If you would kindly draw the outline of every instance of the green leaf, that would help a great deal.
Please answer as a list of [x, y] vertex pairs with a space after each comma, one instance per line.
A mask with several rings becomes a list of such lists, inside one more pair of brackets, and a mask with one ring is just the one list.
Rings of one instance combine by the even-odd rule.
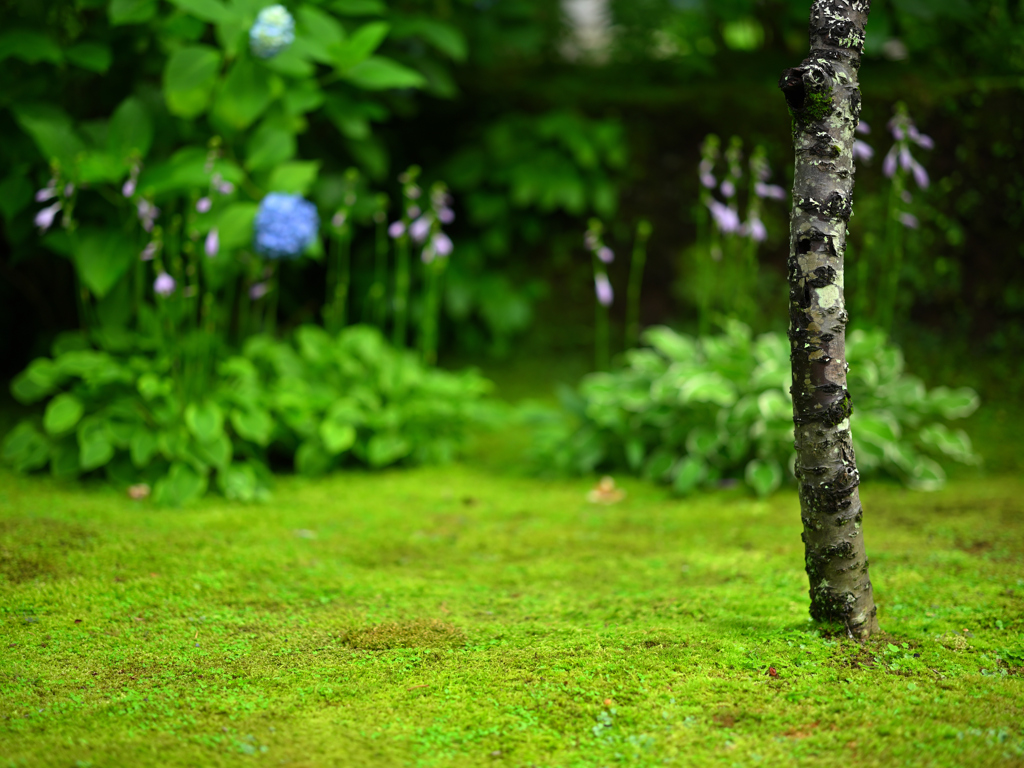
[[77, 177], [80, 184], [111, 183], [118, 181], [123, 178], [128, 169], [128, 164], [126, 160], [122, 160], [106, 152], [88, 151], [78, 157]]
[[427, 83], [426, 79], [418, 72], [387, 58], [375, 56], [371, 56], [353, 67], [345, 73], [345, 78], [356, 86], [366, 90], [383, 90], [399, 88], [423, 88]]
[[226, 206], [216, 220], [220, 241], [221, 251], [228, 252], [251, 245], [253, 237], [253, 229], [255, 216], [258, 210], [258, 203], [236, 202]]
[[84, 404], [71, 393], [63, 393], [56, 396], [47, 406], [43, 421], [44, 428], [50, 435], [58, 435], [69, 431], [77, 425], [84, 413]]
[[947, 419], [955, 419], [964, 418], [972, 414], [980, 406], [980, 398], [976, 391], [968, 387], [961, 388], [954, 390], [940, 386], [932, 390], [928, 395], [928, 405]]
[[627, 441], [625, 447], [627, 463], [631, 471], [637, 472], [643, 464], [646, 451], [643, 441], [637, 438], [632, 438]]
[[686, 379], [680, 388], [678, 397], [681, 403], [701, 402], [714, 403], [723, 407], [729, 406], [736, 402], [737, 394], [735, 386], [728, 380], [715, 371], [698, 373]]
[[109, 47], [98, 43], [90, 42], [84, 42], [68, 48], [65, 52], [68, 61], [81, 68], [102, 74], [108, 71], [114, 58]]
[[228, 7], [216, 0], [169, 0], [172, 4], [195, 17], [204, 21], [214, 23], [229, 23], [237, 18]]
[[940, 465], [929, 457], [918, 456], [914, 462], [908, 480], [908, 485], [915, 490], [930, 491], [940, 490], [946, 482], [946, 474]]
[[219, 51], [211, 47], [203, 45], [193, 45], [181, 48], [173, 52], [168, 58], [163, 77], [164, 96], [169, 110], [172, 114], [186, 118], [193, 118], [202, 113], [207, 107], [219, 74], [221, 65], [221, 55]]
[[869, 442], [883, 448], [898, 441], [901, 434], [899, 423], [893, 415], [887, 411], [876, 411], [872, 412], [855, 412], [851, 419], [851, 431], [856, 438]]
[[83, 471], [90, 471], [104, 465], [114, 457], [114, 448], [107, 422], [99, 416], [91, 416], [80, 422], [77, 431], [79, 450], [79, 462]]
[[146, 427], [138, 426], [131, 436], [129, 444], [129, 453], [134, 466], [141, 469], [149, 465], [156, 454], [158, 449], [158, 439], [156, 433]]
[[231, 412], [230, 420], [235, 432], [243, 439], [264, 447], [269, 444], [273, 433], [274, 422], [269, 412], [259, 408], [249, 408], [245, 409], [236, 409]]
[[356, 439], [356, 430], [353, 425], [332, 420], [324, 420], [320, 426], [319, 433], [325, 448], [332, 455], [340, 454], [353, 446]]
[[224, 418], [223, 412], [218, 404], [212, 401], [206, 401], [202, 403], [190, 403], [185, 410], [185, 423], [189, 430], [200, 443], [208, 443], [217, 439], [223, 434]]
[[305, 476], [317, 476], [325, 473], [331, 468], [332, 458], [318, 439], [304, 441], [297, 449], [295, 457], [295, 470]]
[[316, 179], [319, 172], [320, 161], [296, 161], [283, 164], [276, 168], [270, 177], [267, 186], [270, 191], [304, 195], [308, 193]]
[[297, 151], [297, 142], [294, 134], [290, 131], [273, 122], [264, 121], [254, 132], [248, 143], [247, 150], [246, 168], [252, 171], [273, 167], [291, 159]]
[[271, 79], [273, 75], [249, 58], [240, 58], [230, 68], [215, 102], [213, 109], [215, 115], [232, 127], [239, 130], [245, 129], [259, 117], [276, 97]]
[[388, 11], [386, 4], [381, 0], [334, 0], [328, 5], [332, 10], [341, 15], [358, 16], [385, 15]]
[[194, 448], [195, 454], [205, 463], [221, 469], [225, 468], [232, 460], [233, 447], [230, 439], [226, 433], [222, 431], [217, 437], [210, 441], [197, 443]]
[[15, 118], [19, 125], [33, 140], [46, 160], [58, 159], [67, 168], [73, 167], [78, 154], [84, 151], [85, 145], [75, 132], [69, 117], [58, 108], [47, 104], [21, 104], [13, 108]]
[[137, 249], [131, 238], [120, 229], [110, 228], [92, 228], [82, 227], [74, 235], [74, 259], [77, 272], [84, 285], [99, 298], [104, 297], [128, 270], [137, 257]]
[[37, 358], [31, 362], [27, 368], [12, 381], [11, 388], [12, 395], [20, 402], [25, 403], [37, 402], [54, 391], [65, 380], [65, 375], [57, 364], [49, 358]]
[[13, 218], [26, 208], [33, 200], [33, 189], [24, 172], [17, 170], [5, 178], [0, 184], [0, 211], [8, 223], [8, 231], [10, 231], [10, 224]]
[[642, 335], [643, 341], [656, 349], [670, 359], [677, 362], [690, 362], [696, 358], [698, 349], [696, 343], [691, 337], [679, 334], [665, 326], [656, 326], [645, 330]]
[[420, 37], [439, 51], [455, 61], [464, 61], [468, 54], [468, 46], [464, 36], [456, 27], [430, 18], [423, 17], [414, 19], [409, 19], [396, 24], [394, 35], [395, 39], [404, 39], [410, 37]]
[[352, 34], [351, 38], [334, 46], [332, 50], [334, 66], [341, 72], [346, 72], [356, 65], [368, 59], [380, 46], [390, 31], [390, 25], [385, 22], [372, 22], [361, 27]]
[[183, 462], [178, 461], [171, 464], [168, 474], [156, 482], [154, 489], [154, 500], [157, 504], [174, 507], [184, 505], [200, 499], [205, 493], [207, 486], [207, 478], [196, 471]]
[[679, 462], [674, 469], [673, 488], [677, 493], [684, 495], [695, 489], [702, 481], [706, 473], [706, 466], [704, 460], [698, 456], [687, 456]]
[[112, 26], [144, 22], [154, 17], [157, 11], [157, 0], [111, 0], [108, 10], [108, 16]]
[[298, 9], [298, 37], [296, 41], [296, 47], [304, 51], [312, 58], [324, 64], [332, 64], [335, 49], [344, 43], [345, 33], [341, 24], [329, 14], [310, 5], [304, 5]]
[[154, 130], [153, 122], [147, 109], [141, 99], [133, 96], [124, 100], [115, 111], [110, 120], [107, 137], [107, 148], [109, 153], [119, 159], [128, 160], [135, 156], [144, 158], [152, 145]]
[[145, 167], [139, 179], [138, 188], [141, 195], [154, 196], [177, 192], [186, 194], [197, 188], [204, 188], [209, 185], [210, 178], [213, 173], [219, 173], [224, 179], [237, 185], [241, 183], [244, 177], [244, 173], [239, 166], [228, 160], [222, 159], [214, 161], [211, 168], [208, 162], [208, 152], [203, 146], [183, 148], [173, 155], [168, 160]]
[[758, 410], [766, 422], [779, 421], [790, 421], [792, 417], [792, 402], [784, 391], [777, 389], [770, 389], [761, 393], [758, 397]]
[[7, 433], [3, 441], [2, 454], [3, 461], [12, 465], [19, 472], [25, 473], [45, 466], [49, 458], [50, 447], [47, 439], [30, 421], [23, 421]]
[[50, 37], [37, 31], [24, 29], [11, 29], [0, 36], [0, 63], [9, 58], [15, 58], [30, 64], [35, 64], [43, 61], [55, 64], [61, 63], [64, 59], [60, 46]]
[[765, 497], [775, 491], [781, 484], [783, 477], [782, 469], [777, 462], [754, 459], [747, 464], [745, 472], [746, 481], [760, 497]]
[[50, 455], [50, 467], [52, 476], [59, 478], [75, 477], [82, 471], [79, 462], [79, 449], [75, 438], [71, 437], [52, 444]]
[[229, 499], [247, 502], [263, 500], [269, 496], [268, 490], [263, 483], [255, 467], [250, 462], [235, 462], [218, 473], [217, 479], [218, 485], [225, 497]]
[[672, 451], [663, 447], [654, 450], [648, 458], [644, 468], [643, 474], [645, 478], [658, 481], [663, 480], [669, 473], [676, 461], [676, 454]]
[[368, 442], [366, 448], [366, 455], [368, 463], [376, 469], [396, 462], [411, 453], [412, 447], [408, 440], [400, 433], [383, 432], [373, 435]]
[[696, 427], [689, 432], [686, 441], [687, 453], [700, 457], [708, 457], [717, 447], [719, 443], [719, 436], [716, 431], [708, 427]]
[[939, 451], [955, 460], [966, 463], [973, 463], [977, 461], [969, 436], [962, 430], [953, 431], [942, 424], [931, 424], [921, 429], [919, 434], [920, 438], [925, 445]]

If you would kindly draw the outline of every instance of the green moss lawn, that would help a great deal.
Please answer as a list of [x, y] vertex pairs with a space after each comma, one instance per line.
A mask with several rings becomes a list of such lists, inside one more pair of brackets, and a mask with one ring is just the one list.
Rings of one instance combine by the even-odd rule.
[[75, 485], [0, 472], [0, 766], [407, 766], [822, 765], [1024, 766], [1024, 477], [1008, 464], [963, 473], [942, 492], [924, 495], [882, 483], [865, 483], [866, 533], [884, 636], [862, 647], [809, 622], [797, 500], [791, 488], [761, 502], [736, 489], [673, 500], [662, 488], [624, 479], [626, 499], [607, 507], [585, 500], [593, 480], [542, 480], [521, 475], [521, 433], [481, 437], [470, 462], [452, 467], [338, 475], [318, 481], [282, 477], [269, 504], [245, 506], [214, 497], [186, 510], [160, 509], [102, 484]]

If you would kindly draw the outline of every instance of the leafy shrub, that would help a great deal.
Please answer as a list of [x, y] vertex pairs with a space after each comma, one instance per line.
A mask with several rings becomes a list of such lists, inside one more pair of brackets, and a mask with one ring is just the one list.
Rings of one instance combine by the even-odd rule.
[[[542, 438], [540, 454], [548, 464], [564, 471], [629, 470], [654, 480], [670, 482], [679, 494], [729, 478], [742, 479], [759, 494], [769, 494], [781, 484], [787, 465], [791, 477], [794, 458], [789, 341], [779, 333], [768, 333], [754, 338], [749, 327], [732, 319], [721, 334], [696, 338], [661, 327], [650, 328], [642, 335], [648, 347], [627, 351], [625, 368], [615, 372], [591, 374], [583, 379], [578, 392], [567, 391], [562, 398], [571, 418], [550, 423]], [[920, 380], [904, 373], [902, 352], [887, 343], [882, 332], [852, 331], [848, 336], [849, 386], [856, 409], [850, 423], [860, 472], [885, 472], [919, 489], [935, 489], [943, 483], [946, 474], [933, 456], [968, 463], [978, 461], [966, 432], [950, 430], [942, 421], [966, 417], [976, 409], [980, 401], [974, 390], [938, 387], [928, 391]]]
[[2, 447], [3, 460], [23, 472], [49, 467], [55, 477], [73, 477], [101, 470], [117, 484], [153, 482], [156, 501], [174, 506], [203, 496], [212, 480], [228, 499], [259, 500], [268, 496], [271, 461], [292, 458], [299, 473], [318, 474], [349, 462], [377, 468], [400, 462], [439, 462], [454, 457], [470, 425], [490, 418], [493, 412], [482, 400], [490, 383], [472, 371], [456, 374], [425, 368], [412, 353], [390, 348], [377, 329], [353, 325], [334, 337], [316, 326], [299, 327], [292, 341], [278, 341], [266, 335], [251, 336], [240, 353], [219, 361], [201, 397], [187, 396], [190, 372], [175, 370], [174, 357], [132, 335], [117, 339], [99, 337], [97, 346], [78, 335], [64, 337], [55, 345], [52, 358], [37, 358], [11, 385], [12, 394], [23, 403], [47, 401], [43, 417], [26, 419], [7, 434]]

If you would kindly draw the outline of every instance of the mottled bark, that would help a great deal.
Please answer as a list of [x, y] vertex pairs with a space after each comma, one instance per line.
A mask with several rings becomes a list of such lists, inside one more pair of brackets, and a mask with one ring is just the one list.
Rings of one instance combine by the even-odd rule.
[[879, 630], [861, 527], [862, 511], [858, 490], [859, 480], [850, 433], [851, 398], [847, 389], [845, 349], [844, 257], [854, 182], [853, 141], [861, 106], [857, 76], [871, 0], [813, 0], [810, 21], [810, 54], [799, 67], [787, 70], [779, 81], [792, 115], [795, 164], [789, 264], [790, 329], [797, 479], [799, 484], [807, 574], [810, 582], [811, 616], [818, 621], [843, 623], [852, 636], [862, 639]]

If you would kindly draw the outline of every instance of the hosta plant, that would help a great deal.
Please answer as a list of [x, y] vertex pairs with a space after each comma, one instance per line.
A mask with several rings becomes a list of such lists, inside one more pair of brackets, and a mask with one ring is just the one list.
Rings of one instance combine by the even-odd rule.
[[[626, 470], [670, 484], [680, 493], [726, 481], [743, 481], [762, 496], [773, 491], [792, 473], [793, 437], [789, 344], [783, 334], [769, 333], [754, 337], [749, 327], [736, 320], [726, 322], [723, 333], [696, 338], [662, 327], [649, 328], [642, 337], [647, 346], [626, 352], [624, 367], [614, 372], [587, 375], [577, 390], [562, 393], [567, 415], [548, 423], [540, 437], [540, 453], [547, 465], [571, 472]], [[971, 463], [978, 461], [966, 432], [952, 429], [945, 422], [969, 416], [980, 403], [973, 389], [926, 388], [920, 380], [905, 373], [902, 354], [878, 332], [850, 332], [847, 344], [854, 412], [851, 421], [858, 466], [864, 473], [883, 472], [915, 488], [936, 489], [946, 477], [938, 458]]]

